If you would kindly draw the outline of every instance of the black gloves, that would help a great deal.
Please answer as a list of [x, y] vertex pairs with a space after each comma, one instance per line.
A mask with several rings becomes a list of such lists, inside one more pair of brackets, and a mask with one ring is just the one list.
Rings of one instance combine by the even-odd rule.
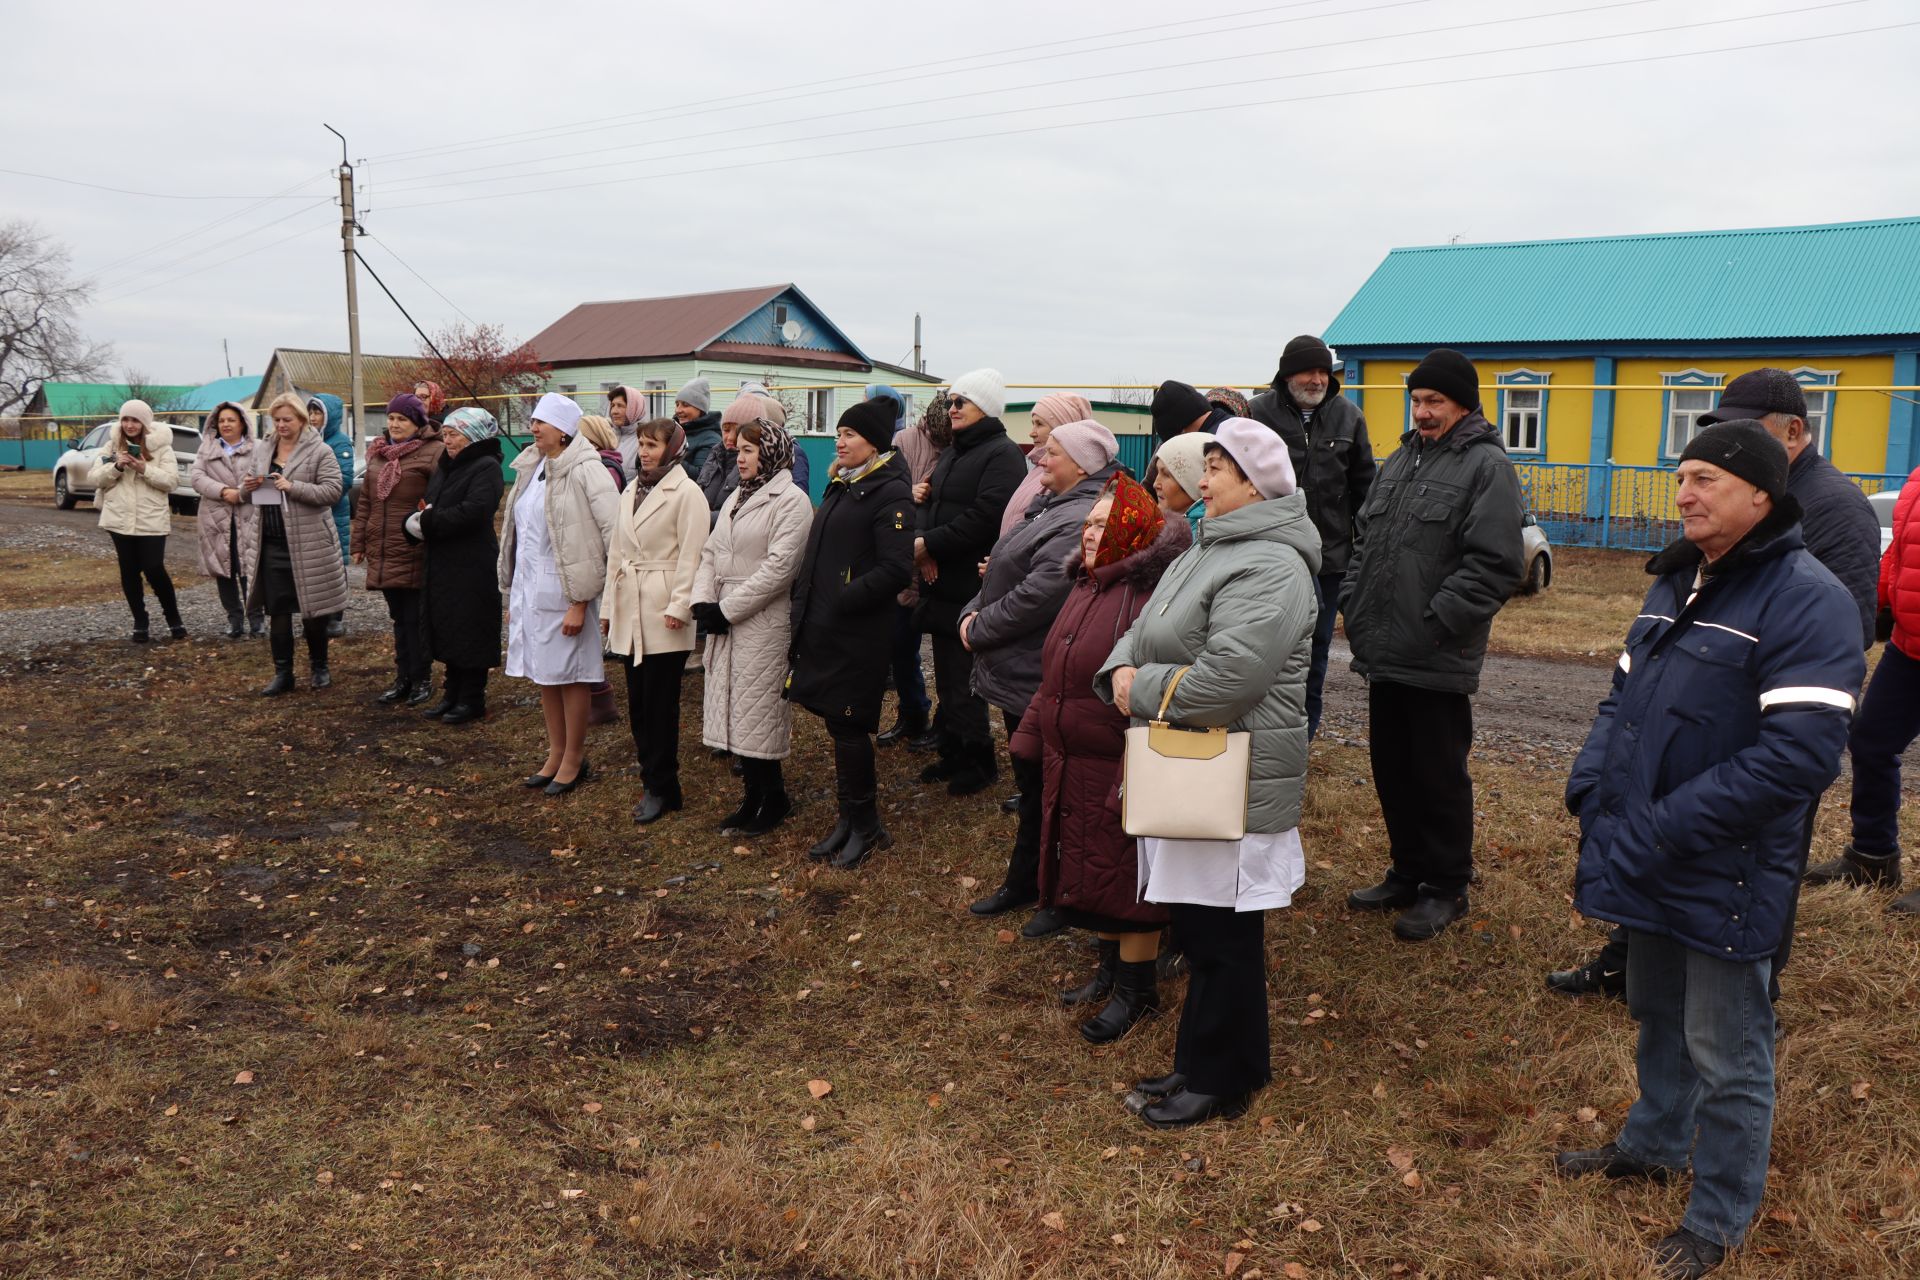
[[714, 602], [697, 602], [692, 605], [693, 617], [701, 629], [712, 635], [725, 635], [730, 629], [730, 624], [718, 604]]

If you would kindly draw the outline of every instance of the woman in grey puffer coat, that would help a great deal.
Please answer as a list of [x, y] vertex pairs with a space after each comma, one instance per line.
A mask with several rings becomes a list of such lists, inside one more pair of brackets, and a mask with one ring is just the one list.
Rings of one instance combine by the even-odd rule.
[[[1044, 475], [1041, 492], [1018, 523], [995, 545], [985, 567], [980, 591], [960, 611], [959, 639], [973, 655], [973, 690], [1002, 711], [1010, 743], [1042, 679], [1042, 652], [1048, 631], [1072, 588], [1069, 572], [1083, 521], [1116, 468], [1117, 441], [1104, 425], [1085, 419], [1055, 427], [1035, 462]], [[1003, 885], [970, 907], [975, 915], [992, 916], [1036, 901], [1039, 895], [1038, 873], [1043, 781], [1039, 761], [1012, 758], [1012, 767], [1018, 791], [1019, 824]], [[1022, 928], [1027, 937], [1041, 937], [1061, 927], [1056, 913], [1042, 910]]]
[[1158, 715], [1169, 686], [1174, 689], [1164, 717], [1174, 724], [1250, 731], [1251, 753], [1245, 836], [1237, 841], [1139, 838], [1138, 861], [1143, 898], [1166, 906], [1193, 973], [1182, 1014], [1173, 1073], [1137, 1084], [1139, 1114], [1152, 1126], [1172, 1129], [1239, 1112], [1271, 1076], [1263, 944], [1263, 911], [1288, 905], [1305, 876], [1298, 830], [1309, 740], [1304, 705], [1321, 547], [1281, 439], [1249, 419], [1231, 419], [1217, 426], [1200, 489], [1207, 511], [1194, 546], [1169, 567], [1136, 622], [1116, 646], [1096, 679], [1096, 690], [1139, 724]]

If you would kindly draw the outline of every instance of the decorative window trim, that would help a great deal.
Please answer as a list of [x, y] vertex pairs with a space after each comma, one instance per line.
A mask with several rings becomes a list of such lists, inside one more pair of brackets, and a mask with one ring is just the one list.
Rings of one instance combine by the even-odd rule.
[[1840, 376], [1840, 370], [1819, 370], [1806, 365], [1789, 370], [1810, 400], [1817, 396], [1822, 402], [1822, 408], [1817, 414], [1809, 404], [1808, 426], [1813, 429], [1813, 447], [1823, 456], [1831, 456], [1830, 443], [1832, 439], [1834, 411], [1838, 402], [1834, 392]]
[[[1662, 391], [1658, 451], [1662, 463], [1674, 463], [1685, 446], [1684, 441], [1678, 450], [1673, 448], [1672, 415], [1673, 394], [1677, 391], [1712, 391], [1724, 386], [1724, 375], [1695, 368], [1661, 374]], [[1709, 411], [1711, 405], [1695, 413]]]
[[[1550, 374], [1524, 368], [1496, 374], [1497, 404], [1499, 430], [1508, 452], [1534, 456], [1544, 455], [1546, 449]], [[1529, 447], [1508, 442], [1507, 416], [1508, 410], [1507, 388], [1523, 388], [1537, 390], [1539, 395], [1533, 445]]]
[[654, 419], [672, 416], [672, 402], [666, 380], [658, 378], [648, 378], [643, 381], [642, 390], [646, 399], [646, 419]]

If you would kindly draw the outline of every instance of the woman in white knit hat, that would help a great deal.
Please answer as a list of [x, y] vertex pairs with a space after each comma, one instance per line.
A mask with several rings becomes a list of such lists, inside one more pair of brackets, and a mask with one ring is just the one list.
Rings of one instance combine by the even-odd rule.
[[132, 642], [145, 643], [149, 638], [149, 623], [141, 579], [152, 588], [174, 640], [185, 637], [174, 588], [165, 565], [166, 538], [170, 530], [170, 494], [179, 479], [169, 428], [154, 429], [154, 412], [144, 400], [130, 399], [124, 403], [104, 454], [89, 475], [99, 510], [99, 526], [109, 532], [118, 560], [122, 588], [133, 618]]
[[1200, 500], [1200, 484], [1205, 472], [1205, 449], [1216, 442], [1216, 436], [1207, 432], [1191, 432], [1164, 442], [1156, 456], [1157, 463], [1151, 486], [1168, 518], [1188, 520], [1192, 531], [1196, 533], [1205, 509]]

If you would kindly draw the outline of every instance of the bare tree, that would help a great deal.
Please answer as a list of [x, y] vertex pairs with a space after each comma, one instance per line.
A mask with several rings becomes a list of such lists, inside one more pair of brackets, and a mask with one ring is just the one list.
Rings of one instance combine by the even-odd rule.
[[1108, 391], [1110, 402], [1125, 405], [1146, 406], [1151, 404], [1153, 393], [1150, 389], [1137, 385], [1141, 380], [1136, 377], [1126, 376], [1117, 376]]
[[34, 223], [19, 220], [0, 225], [0, 414], [16, 410], [30, 400], [44, 381], [96, 378], [111, 358], [111, 347], [89, 341], [79, 330], [76, 312], [90, 298], [91, 284], [71, 278], [67, 249], [50, 240]]

